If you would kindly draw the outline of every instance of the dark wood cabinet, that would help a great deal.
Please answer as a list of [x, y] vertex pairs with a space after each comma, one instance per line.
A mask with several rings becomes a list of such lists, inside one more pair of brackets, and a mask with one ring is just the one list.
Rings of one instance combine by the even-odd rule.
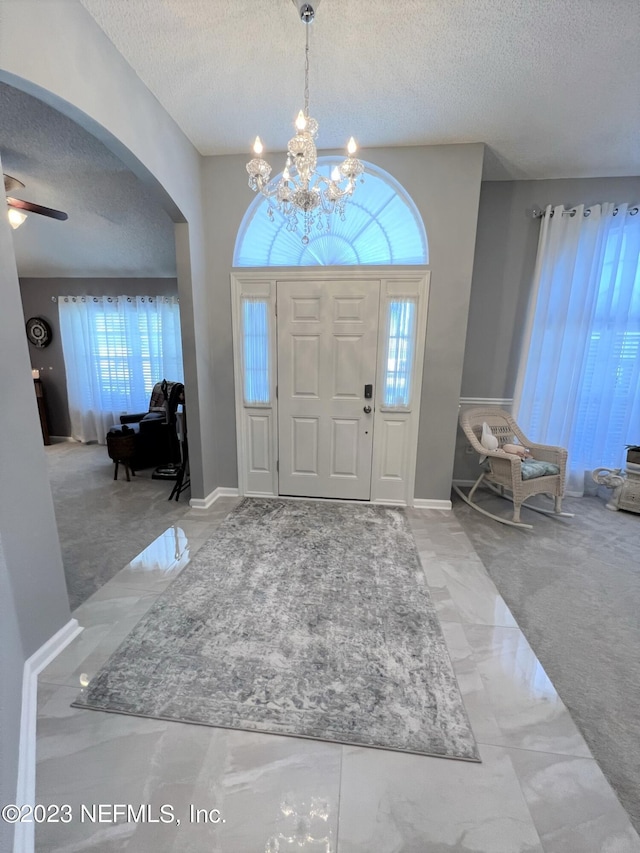
[[48, 425], [45, 396], [43, 384], [41, 379], [34, 379], [34, 383], [40, 421], [44, 444], [49, 445], [51, 444]]

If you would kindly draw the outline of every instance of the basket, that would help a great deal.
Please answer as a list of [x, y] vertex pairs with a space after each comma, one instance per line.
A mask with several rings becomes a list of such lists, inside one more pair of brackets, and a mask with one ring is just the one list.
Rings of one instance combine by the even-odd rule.
[[109, 457], [115, 462], [121, 461], [123, 462], [131, 460], [135, 453], [135, 438], [134, 434], [128, 435], [113, 435], [107, 434], [107, 447]]

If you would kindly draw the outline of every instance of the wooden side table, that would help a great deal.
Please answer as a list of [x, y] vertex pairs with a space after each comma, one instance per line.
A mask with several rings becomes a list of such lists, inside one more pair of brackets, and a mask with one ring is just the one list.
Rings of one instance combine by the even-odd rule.
[[119, 465], [124, 464], [126, 475], [126, 480], [130, 482], [130, 474], [135, 477], [135, 472], [131, 466], [131, 461], [135, 452], [135, 437], [133, 433], [126, 435], [119, 435], [107, 434], [107, 446], [109, 457], [115, 462], [114, 480], [117, 480]]

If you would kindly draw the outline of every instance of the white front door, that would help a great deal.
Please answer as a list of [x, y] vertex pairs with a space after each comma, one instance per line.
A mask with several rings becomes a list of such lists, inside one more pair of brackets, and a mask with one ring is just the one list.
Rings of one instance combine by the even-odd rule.
[[[379, 281], [306, 281], [277, 281], [279, 494], [284, 495], [366, 500], [370, 499], [380, 288]], [[371, 386], [371, 397], [364, 397], [367, 384]]]

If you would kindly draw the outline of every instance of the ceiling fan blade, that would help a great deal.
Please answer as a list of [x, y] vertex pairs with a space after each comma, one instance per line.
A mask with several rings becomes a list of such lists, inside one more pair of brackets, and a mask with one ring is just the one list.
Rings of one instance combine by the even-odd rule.
[[68, 220], [68, 213], [53, 209], [24, 200], [7, 197], [7, 202], [10, 207], [42, 215], [62, 221]]
[[24, 188], [26, 186], [20, 180], [5, 173], [3, 175], [4, 181], [5, 193], [11, 192], [16, 190], [20, 188]]

